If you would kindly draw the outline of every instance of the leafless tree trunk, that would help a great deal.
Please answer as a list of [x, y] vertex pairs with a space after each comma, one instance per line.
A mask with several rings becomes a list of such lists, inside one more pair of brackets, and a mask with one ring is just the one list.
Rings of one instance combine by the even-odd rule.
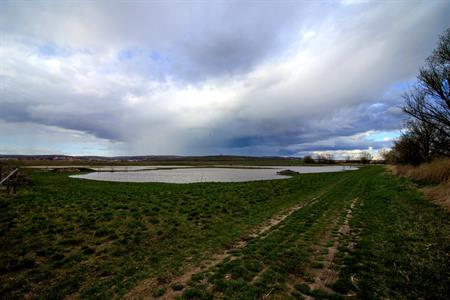
[[440, 39], [439, 45], [434, 51], [432, 55], [427, 59], [426, 64], [420, 71], [418, 78], [418, 85], [404, 95], [405, 103], [403, 110], [408, 114], [414, 118], [428, 124], [440, 131], [440, 133], [450, 139], [450, 29], [448, 29]]

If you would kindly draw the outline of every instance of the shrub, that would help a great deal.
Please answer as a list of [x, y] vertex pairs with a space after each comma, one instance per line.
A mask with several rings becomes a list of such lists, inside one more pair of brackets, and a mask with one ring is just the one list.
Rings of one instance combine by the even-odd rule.
[[308, 155], [309, 156], [305, 156], [303, 159], [303, 162], [306, 164], [311, 164], [315, 163], [315, 161], [312, 157]]

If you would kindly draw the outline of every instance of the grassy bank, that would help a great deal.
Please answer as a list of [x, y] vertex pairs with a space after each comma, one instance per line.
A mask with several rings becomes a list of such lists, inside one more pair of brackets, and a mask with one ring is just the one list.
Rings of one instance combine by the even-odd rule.
[[438, 159], [428, 163], [422, 164], [418, 166], [404, 165], [398, 165], [390, 166], [390, 169], [394, 175], [405, 177], [412, 180], [421, 187], [422, 192], [436, 203], [442, 206], [450, 212], [450, 159]]
[[[20, 190], [17, 196], [0, 195], [0, 237], [1, 295], [7, 298], [64, 298], [68, 296], [92, 299], [108, 299], [126, 294], [145, 279], [152, 279], [152, 292], [138, 296], [153, 297], [172, 293], [187, 299], [225, 298], [230, 299], [268, 298], [299, 299], [309, 295], [318, 298], [340, 298], [347, 294], [366, 299], [387, 298], [406, 298], [443, 299], [450, 293], [450, 239], [450, 216], [411, 188], [408, 179], [391, 177], [382, 167], [367, 167], [358, 171], [323, 174], [304, 174], [285, 180], [238, 183], [205, 183], [184, 185], [136, 183], [112, 183], [69, 179], [66, 174], [29, 170], [34, 185]], [[303, 206], [280, 223], [262, 234], [246, 240], [245, 246], [230, 250], [231, 255], [213, 267], [197, 272], [187, 281], [174, 284], [173, 279], [217, 253], [230, 248], [259, 224], [277, 213], [300, 202]], [[322, 274], [331, 274], [327, 280], [320, 280]]]

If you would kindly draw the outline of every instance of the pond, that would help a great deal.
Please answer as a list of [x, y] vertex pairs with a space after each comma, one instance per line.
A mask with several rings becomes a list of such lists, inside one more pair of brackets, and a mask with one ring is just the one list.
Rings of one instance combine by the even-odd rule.
[[109, 172], [94, 172], [86, 174], [74, 175], [69, 177], [76, 178], [104, 181], [125, 182], [151, 182], [174, 183], [188, 183], [211, 182], [238, 182], [279, 179], [285, 179], [291, 176], [279, 175], [277, 172], [288, 169], [297, 172], [304, 173], [338, 172], [358, 169], [356, 167], [342, 166], [319, 166], [315, 167], [283, 166], [273, 166], [267, 167], [255, 166], [251, 168], [220, 168], [216, 167], [210, 168], [191, 168], [146, 170], [122, 172], [121, 171]]

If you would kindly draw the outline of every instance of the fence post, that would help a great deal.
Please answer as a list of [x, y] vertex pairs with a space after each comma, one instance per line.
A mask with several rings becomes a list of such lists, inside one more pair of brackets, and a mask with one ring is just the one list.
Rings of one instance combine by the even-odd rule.
[[16, 194], [16, 189], [18, 177], [17, 174], [19, 172], [15, 172], [13, 176], [13, 186], [12, 190], [13, 194]]

